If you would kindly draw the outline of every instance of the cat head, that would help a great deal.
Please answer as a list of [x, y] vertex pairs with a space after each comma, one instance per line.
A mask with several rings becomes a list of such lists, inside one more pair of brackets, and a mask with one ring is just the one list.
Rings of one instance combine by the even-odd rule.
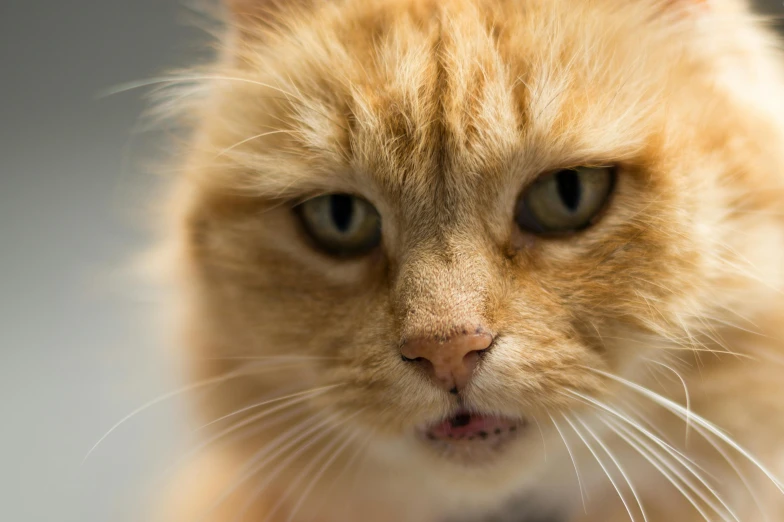
[[312, 415], [298, 430], [320, 422], [336, 433], [356, 430], [380, 453], [418, 473], [474, 487], [489, 476], [507, 479], [521, 473], [520, 460], [504, 458], [518, 451], [535, 463], [541, 450], [537, 426], [563, 411], [588, 407], [580, 397], [607, 397], [616, 385], [605, 374], [631, 375], [645, 358], [717, 347], [717, 333], [727, 322], [742, 322], [734, 310], [755, 311], [769, 288], [781, 288], [782, 251], [781, 180], [784, 164], [774, 86], [781, 86], [765, 43], [755, 36], [745, 12], [730, 1], [712, 3], [611, 0], [351, 0], [318, 3], [234, 2], [233, 30], [221, 60], [198, 78], [208, 86], [192, 113], [198, 121], [173, 209], [189, 310], [189, 348], [203, 377], [253, 368], [221, 385], [212, 414], [218, 415], [283, 395]]

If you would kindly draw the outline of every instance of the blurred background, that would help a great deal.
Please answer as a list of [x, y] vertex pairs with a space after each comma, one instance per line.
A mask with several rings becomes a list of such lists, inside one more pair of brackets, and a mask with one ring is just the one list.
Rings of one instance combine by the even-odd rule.
[[[175, 463], [188, 436], [182, 399], [178, 395], [149, 407], [112, 432], [83, 463], [84, 455], [115, 423], [144, 404], [179, 388], [177, 361], [154, 327], [155, 295], [127, 275], [128, 263], [152, 240], [145, 221], [149, 203], [161, 180], [151, 173], [153, 161], [166, 156], [155, 133], [140, 133], [140, 118], [149, 104], [143, 89], [102, 97], [110, 88], [209, 59], [209, 36], [193, 24], [198, 17], [180, 0], [0, 0], [0, 520], [11, 522], [120, 522], [145, 520], [145, 506], [167, 467]], [[771, 0], [758, 3], [761, 12], [784, 16], [782, 1]]]

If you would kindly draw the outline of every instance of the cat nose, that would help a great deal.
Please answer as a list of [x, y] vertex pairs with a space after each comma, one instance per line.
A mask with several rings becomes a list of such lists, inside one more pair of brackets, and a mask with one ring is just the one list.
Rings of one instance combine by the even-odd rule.
[[467, 386], [475, 369], [480, 357], [480, 353], [490, 348], [494, 339], [490, 334], [479, 331], [473, 333], [462, 333], [446, 338], [425, 337], [412, 339], [404, 343], [400, 350], [404, 361], [419, 364], [425, 367], [440, 386], [451, 393], [456, 394]]

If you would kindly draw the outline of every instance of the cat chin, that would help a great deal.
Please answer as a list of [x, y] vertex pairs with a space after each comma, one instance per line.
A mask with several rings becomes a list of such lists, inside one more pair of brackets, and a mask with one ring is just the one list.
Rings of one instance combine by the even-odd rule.
[[444, 510], [453, 513], [489, 513], [523, 492], [532, 491], [541, 481], [542, 471], [545, 464], [538, 432], [535, 442], [524, 429], [522, 434], [498, 450], [492, 451], [478, 446], [470, 448], [453, 447], [446, 450], [434, 447], [430, 442], [418, 436], [381, 443], [372, 447], [371, 453], [375, 458], [368, 459], [361, 483], [368, 484], [370, 497], [375, 491], [394, 491], [394, 498], [405, 499], [412, 506], [417, 503], [436, 508], [437, 516], [431, 516], [428, 520], [452, 520]]
[[524, 423], [510, 437], [495, 443], [489, 438], [437, 444], [420, 434], [417, 441], [427, 457], [420, 460], [418, 473], [429, 477], [429, 482], [436, 490], [435, 497], [450, 500], [458, 512], [491, 512], [521, 493], [534, 490], [539, 484], [546, 464], [538, 431], [534, 428], [537, 437], [532, 436], [530, 424]]

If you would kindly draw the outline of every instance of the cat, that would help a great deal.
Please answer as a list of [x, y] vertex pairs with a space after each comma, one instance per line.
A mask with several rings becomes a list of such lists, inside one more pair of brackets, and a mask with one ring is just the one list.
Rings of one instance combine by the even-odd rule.
[[498, 520], [576, 522], [784, 521], [784, 80], [775, 35], [739, 0], [224, 0], [226, 27], [215, 62], [171, 82], [189, 87], [178, 106], [191, 131], [180, 170], [164, 203], [170, 218], [161, 226], [181, 317], [183, 356], [203, 399], [194, 402], [203, 440], [171, 487], [158, 514], [163, 522], [424, 522]]

